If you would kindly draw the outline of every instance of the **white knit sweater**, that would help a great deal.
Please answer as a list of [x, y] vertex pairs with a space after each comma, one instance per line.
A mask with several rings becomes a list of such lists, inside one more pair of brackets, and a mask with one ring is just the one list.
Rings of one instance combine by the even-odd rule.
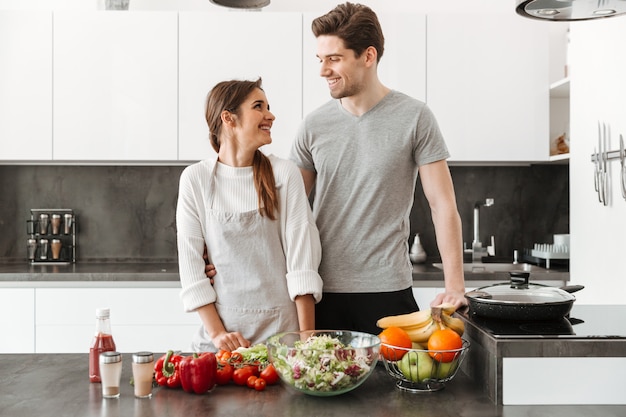
[[[313, 218], [299, 170], [292, 162], [270, 155], [279, 198], [279, 217], [276, 221], [280, 222], [280, 237], [285, 255], [288, 291], [292, 301], [297, 295], [313, 294], [316, 301], [321, 300], [322, 282], [317, 270], [321, 259], [321, 248], [318, 231]], [[187, 167], [181, 175], [176, 216], [179, 269], [182, 289], [181, 296], [186, 311], [192, 311], [204, 305], [215, 302], [216, 294], [205, 274], [202, 256], [204, 245], [204, 233], [206, 221], [207, 195], [211, 174], [217, 159], [211, 158]], [[258, 200], [251, 167], [236, 168], [219, 163], [215, 172], [215, 193], [212, 206], [213, 210], [228, 212], [247, 212], [258, 208]]]

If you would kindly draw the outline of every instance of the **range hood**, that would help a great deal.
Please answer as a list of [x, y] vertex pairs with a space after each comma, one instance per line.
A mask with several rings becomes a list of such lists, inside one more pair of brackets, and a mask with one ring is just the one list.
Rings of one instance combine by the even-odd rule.
[[210, 2], [217, 5], [235, 9], [259, 9], [269, 5], [271, 0], [210, 0]]
[[626, 0], [517, 0], [516, 11], [519, 15], [530, 18], [551, 21], [572, 21], [587, 20], [617, 16], [626, 13]]

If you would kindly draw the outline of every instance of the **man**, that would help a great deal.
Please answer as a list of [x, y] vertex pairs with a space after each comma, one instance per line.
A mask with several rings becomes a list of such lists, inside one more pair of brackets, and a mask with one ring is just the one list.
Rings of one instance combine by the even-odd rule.
[[408, 257], [409, 219], [418, 172], [431, 212], [444, 268], [445, 292], [436, 296], [431, 305], [449, 302], [458, 307], [466, 304], [462, 259], [461, 220], [457, 210], [453, 186], [446, 160], [449, 155], [434, 116], [425, 104], [383, 85], [378, 78], [377, 67], [384, 50], [384, 38], [376, 14], [367, 6], [345, 3], [313, 21], [312, 29], [317, 41], [317, 55], [321, 64], [320, 75], [326, 78], [332, 100], [311, 113], [303, 121], [291, 151], [291, 157], [301, 169], [308, 195], [315, 185], [313, 211], [320, 233], [322, 248], [322, 259], [319, 271], [324, 283], [322, 301], [316, 305], [316, 328], [347, 329], [379, 333], [376, 322], [381, 317], [417, 311], [418, 307], [412, 293], [412, 268]]

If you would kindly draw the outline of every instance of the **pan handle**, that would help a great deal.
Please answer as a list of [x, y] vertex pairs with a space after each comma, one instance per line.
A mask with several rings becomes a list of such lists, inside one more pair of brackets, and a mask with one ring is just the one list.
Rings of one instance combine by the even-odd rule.
[[560, 289], [569, 293], [573, 293], [581, 290], [585, 288], [584, 287], [583, 285], [568, 285], [570, 286], [566, 286], [560, 287]]

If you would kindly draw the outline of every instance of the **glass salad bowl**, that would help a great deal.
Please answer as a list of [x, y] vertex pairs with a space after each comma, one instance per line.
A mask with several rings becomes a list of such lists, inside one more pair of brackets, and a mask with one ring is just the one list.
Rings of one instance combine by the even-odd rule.
[[291, 332], [279, 333], [269, 338], [266, 343], [268, 351], [268, 357], [283, 382], [298, 391], [312, 396], [335, 396], [351, 391], [363, 383], [370, 376], [378, 361], [381, 341], [377, 336], [371, 334], [353, 331], [335, 330], [315, 330], [313, 331]]

